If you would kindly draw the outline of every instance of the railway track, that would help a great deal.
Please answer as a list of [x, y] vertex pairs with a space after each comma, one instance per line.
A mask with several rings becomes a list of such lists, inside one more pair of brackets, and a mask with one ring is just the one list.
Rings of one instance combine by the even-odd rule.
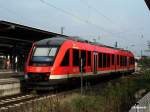
[[17, 95], [13, 97], [13, 95], [11, 98], [11, 96], [7, 98], [8, 97], [0, 99], [0, 110], [5, 108], [9, 108], [11, 106], [16, 105], [20, 103], [35, 99], [36, 98], [38, 98], [38, 96], [30, 94], [25, 94], [27, 95]]
[[[0, 99], [0, 112], [22, 112], [22, 111], [27, 112], [33, 112], [34, 109], [35, 111], [36, 107], [35, 106], [33, 110], [33, 107], [31, 107], [35, 104], [37, 103], [35, 102], [45, 101], [46, 99], [50, 99], [55, 102], [58, 98], [67, 96], [67, 94], [66, 92], [62, 92], [55, 94], [54, 94], [50, 92], [51, 93], [48, 93], [40, 95], [26, 94], [28, 95], [20, 95], [15, 97], [5, 98], [4, 99]], [[19, 109], [17, 108], [21, 109], [22, 104], [24, 107], [24, 109], [20, 111], [15, 111], [15, 109]], [[71, 93], [69, 92], [67, 93], [69, 94]], [[12, 110], [13, 108], [13, 111]], [[29, 110], [31, 111], [28, 111]]]
[[[61, 96], [66, 95], [67, 92], [63, 91], [57, 92], [59, 93], [54, 94], [54, 92], [50, 92], [50, 91], [42, 94], [41, 93], [39, 94], [21, 94], [9, 96], [3, 97], [0, 98], [0, 112], [3, 112], [3, 110], [8, 110], [9, 112], [9, 109], [14, 107], [21, 106], [23, 104], [34, 102], [38, 101], [39, 100], [50, 98], [56, 97], [59, 96], [57, 97]], [[69, 91], [68, 93], [70, 93]]]
[[41, 94], [26, 94], [20, 95], [22, 94], [16, 95], [8, 96], [0, 98], [0, 112], [3, 112], [3, 110], [6, 110], [6, 112], [7, 112], [8, 109], [9, 112], [9, 109], [14, 107], [21, 106], [23, 104], [34, 102], [38, 101], [39, 100], [50, 98], [58, 98], [67, 96], [68, 94], [72, 94], [73, 92], [78, 90], [80, 88], [75, 88], [77, 89], [73, 89], [65, 91], [62, 90], [54, 94], [54, 92], [48, 92], [43, 94], [39, 93]]
[[[80, 87], [76, 87], [78, 88], [74, 88], [69, 90], [64, 90], [57, 92], [59, 93], [54, 94], [54, 92], [51, 92], [43, 94], [38, 94], [40, 95], [34, 94], [30, 94], [16, 95], [5, 97], [0, 98], [0, 112], [3, 110], [8, 109], [12, 107], [19, 106], [24, 103], [27, 102], [32, 101], [36, 101], [43, 98], [47, 98], [55, 96], [64, 96], [64, 97], [68, 95], [68, 94], [72, 94], [74, 92], [78, 92], [76, 91], [80, 92]], [[96, 86], [95, 84], [90, 86], [93, 88], [96, 88], [98, 86], [102, 88], [104, 88], [107, 82], [108, 83], [110, 81], [115, 79], [117, 77], [113, 78], [109, 78], [109, 76], [107, 79], [107, 76], [105, 80], [105, 78], [100, 80], [100, 81]], [[134, 77], [138, 74], [134, 74], [132, 75], [125, 76], [125, 78]], [[118, 78], [120, 78], [119, 76]]]

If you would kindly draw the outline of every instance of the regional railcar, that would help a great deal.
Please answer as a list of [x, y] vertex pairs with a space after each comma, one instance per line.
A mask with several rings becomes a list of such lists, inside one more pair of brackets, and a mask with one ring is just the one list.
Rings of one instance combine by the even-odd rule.
[[74, 79], [79, 78], [82, 71], [83, 79], [85, 78], [83, 77], [94, 77], [95, 79], [99, 76], [101, 76], [107, 74], [119, 72], [134, 72], [135, 67], [134, 64], [134, 55], [129, 51], [110, 47], [99, 44], [79, 40], [60, 37], [55, 37], [53, 38], [44, 39], [42, 40], [34, 43], [29, 54], [26, 66], [25, 76], [27, 83], [33, 86], [37, 86], [41, 85], [44, 87], [48, 87], [56, 85], [60, 85], [65, 82], [71, 81], [75, 81], [71, 79]]

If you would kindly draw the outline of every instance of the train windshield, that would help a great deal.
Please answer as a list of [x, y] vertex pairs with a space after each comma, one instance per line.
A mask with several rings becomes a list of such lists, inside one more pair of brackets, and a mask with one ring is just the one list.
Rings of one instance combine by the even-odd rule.
[[44, 65], [43, 66], [49, 65], [49, 66], [53, 64], [55, 56], [56, 56], [56, 53], [58, 48], [56, 47], [36, 47], [33, 49], [33, 53], [30, 61], [30, 64], [38, 66], [38, 65], [40, 66]]

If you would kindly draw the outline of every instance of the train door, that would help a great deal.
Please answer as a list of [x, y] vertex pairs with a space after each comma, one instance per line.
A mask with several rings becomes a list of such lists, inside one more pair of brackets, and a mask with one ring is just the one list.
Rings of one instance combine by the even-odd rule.
[[[87, 51], [83, 50], [81, 52], [81, 61], [83, 62], [80, 62], [80, 72], [85, 72], [86, 60], [86, 52]], [[81, 65], [81, 63], [82, 63], [82, 64]]]
[[93, 54], [93, 73], [96, 74], [97, 74], [98, 61], [98, 54], [99, 53], [95, 52]]

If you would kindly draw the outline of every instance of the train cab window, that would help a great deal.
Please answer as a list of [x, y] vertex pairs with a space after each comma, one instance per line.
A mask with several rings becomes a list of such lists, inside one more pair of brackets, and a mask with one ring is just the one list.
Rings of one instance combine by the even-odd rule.
[[75, 49], [73, 49], [73, 66], [79, 66], [79, 60], [80, 62], [79, 57], [79, 50]]
[[115, 61], [114, 54], [112, 54], [112, 55], [112, 64], [113, 66]]
[[33, 51], [29, 65], [40, 66], [49, 66], [53, 65], [55, 57], [57, 53], [58, 48], [56, 47], [51, 47], [53, 46], [49, 47], [37, 46], [39, 47], [35, 47], [33, 50]]
[[61, 66], [69, 66], [69, 53], [70, 55], [69, 50], [66, 51], [68, 52], [66, 52], [61, 64]]
[[88, 66], [91, 66], [91, 51], [88, 51]]
[[57, 49], [58, 48], [52, 48], [46, 47], [48, 48], [44, 47], [38, 47], [35, 49], [34, 56], [55, 56]]
[[103, 59], [102, 58], [102, 53], [99, 53], [99, 60], [98, 67], [102, 68]]
[[52, 48], [49, 53], [49, 56], [55, 56], [56, 52], [57, 52], [57, 48]]
[[103, 55], [103, 67], [105, 68], [107, 64], [107, 60], [106, 57], [107, 59], [105, 52]]

